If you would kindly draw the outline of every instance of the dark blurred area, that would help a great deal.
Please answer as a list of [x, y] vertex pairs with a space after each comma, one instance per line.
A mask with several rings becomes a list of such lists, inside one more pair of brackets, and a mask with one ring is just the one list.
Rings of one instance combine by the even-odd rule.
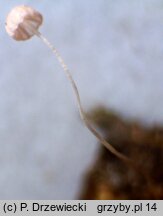
[[122, 161], [113, 155], [105, 148], [101, 146], [99, 150], [98, 157], [86, 176], [84, 185], [80, 195], [80, 199], [151, 199], [163, 199], [163, 132], [163, 128], [160, 127], [146, 128], [138, 124], [138, 123], [125, 120], [113, 112], [111, 112], [106, 109], [101, 107], [96, 109], [90, 113], [90, 118], [102, 131], [107, 139], [114, 147], [127, 156], [140, 168], [136, 170], [135, 168], [126, 164]]

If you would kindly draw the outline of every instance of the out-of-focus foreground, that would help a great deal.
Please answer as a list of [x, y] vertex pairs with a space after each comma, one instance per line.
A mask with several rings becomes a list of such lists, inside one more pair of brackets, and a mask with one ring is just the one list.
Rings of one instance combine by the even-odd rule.
[[126, 121], [114, 113], [107, 110], [101, 107], [96, 109], [90, 113], [90, 117], [94, 123], [100, 127], [107, 139], [111, 142], [113, 146], [132, 160], [138, 169], [135, 169], [135, 166], [128, 166], [125, 162], [121, 161], [111, 154], [103, 147], [101, 147], [98, 157], [94, 164], [87, 175], [85, 182], [81, 191], [80, 199], [144, 199], [148, 200], [155, 199], [163, 199], [163, 128], [158, 127], [148, 128], [141, 127], [138, 123]]

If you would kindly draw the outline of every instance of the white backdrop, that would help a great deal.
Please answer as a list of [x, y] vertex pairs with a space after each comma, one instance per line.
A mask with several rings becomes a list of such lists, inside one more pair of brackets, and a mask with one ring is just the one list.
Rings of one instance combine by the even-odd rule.
[[61, 52], [73, 75], [79, 87], [83, 104], [87, 110], [98, 104], [102, 104], [115, 110], [128, 118], [136, 118], [141, 122], [145, 122], [151, 125], [163, 122], [163, 70], [163, 2], [159, 0], [139, 0], [135, 1], [127, 0], [84, 0], [54, 0], [46, 0], [42, 1], [36, 0], [21, 1], [15, 0], [0, 0], [0, 120], [0, 199], [72, 199], [77, 197], [83, 174], [93, 160], [98, 145], [96, 140], [82, 124], [79, 117], [71, 88], [62, 70], [50, 51], [35, 37], [25, 42], [17, 42], [8, 37], [4, 29], [5, 18], [12, 7], [22, 4], [26, 4], [34, 7], [44, 15], [44, 22], [40, 30]]

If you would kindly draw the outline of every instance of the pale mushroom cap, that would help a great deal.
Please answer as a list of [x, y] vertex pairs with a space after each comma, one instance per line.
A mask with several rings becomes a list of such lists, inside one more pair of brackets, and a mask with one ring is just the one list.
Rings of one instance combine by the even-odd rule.
[[20, 40], [26, 40], [32, 37], [37, 31], [39, 27], [42, 23], [43, 22], [43, 18], [41, 14], [32, 8], [31, 7], [22, 5], [23, 6], [18, 6], [12, 9], [8, 15], [6, 21], [6, 30], [9, 35], [14, 39], [19, 41]]

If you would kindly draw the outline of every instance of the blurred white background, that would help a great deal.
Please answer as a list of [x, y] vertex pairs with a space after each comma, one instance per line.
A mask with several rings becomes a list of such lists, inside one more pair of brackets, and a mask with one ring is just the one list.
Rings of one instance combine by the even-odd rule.
[[163, 122], [163, 70], [163, 0], [139, 0], [135, 1], [127, 0], [77, 0], [41, 0], [26, 0], [22, 1], [16, 0], [0, 0], [0, 109], [0, 199], [75, 199], [80, 189], [84, 173], [93, 161], [98, 147], [97, 141], [83, 125], [80, 120], [71, 87], [53, 55], [38, 38], [34, 37], [30, 40], [25, 42], [16, 42], [6, 34], [4, 25], [7, 14], [13, 7], [22, 4], [32, 6], [43, 14], [44, 22], [40, 30], [59, 50], [69, 67], [78, 85], [84, 107], [88, 110], [97, 105], [102, 104], [117, 111], [122, 115], [132, 119], [137, 119], [142, 123], [154, 124]]

